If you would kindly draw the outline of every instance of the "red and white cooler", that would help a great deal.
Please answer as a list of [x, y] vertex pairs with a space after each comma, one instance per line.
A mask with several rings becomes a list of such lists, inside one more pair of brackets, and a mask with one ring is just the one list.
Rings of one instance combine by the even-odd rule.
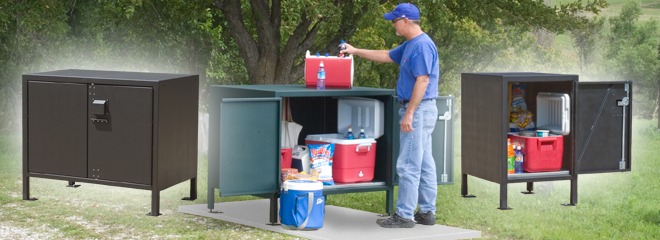
[[305, 69], [304, 74], [306, 88], [316, 88], [317, 78], [317, 73], [321, 62], [323, 62], [326, 75], [325, 84], [326, 88], [348, 89], [352, 88], [354, 71], [353, 68], [353, 59], [352, 55], [347, 57], [329, 56], [320, 56], [310, 55], [309, 51], [307, 51], [305, 61]]
[[332, 177], [335, 183], [351, 183], [372, 181], [374, 176], [376, 149], [376, 142], [374, 138], [358, 139], [345, 139], [343, 134], [324, 134], [308, 135], [305, 140], [305, 144], [320, 144], [335, 143], [335, 149], [332, 167]]
[[[306, 144], [318, 144], [335, 143], [335, 150], [333, 160], [332, 174], [334, 182], [341, 183], [352, 183], [373, 181], [374, 175], [377, 139], [384, 134], [384, 121], [383, 102], [376, 99], [353, 97], [343, 97], [338, 99], [337, 120], [337, 133], [307, 135], [305, 139]], [[367, 138], [363, 139], [345, 139], [346, 130], [350, 127], [353, 129], [353, 134], [357, 137], [363, 127], [365, 131]]]

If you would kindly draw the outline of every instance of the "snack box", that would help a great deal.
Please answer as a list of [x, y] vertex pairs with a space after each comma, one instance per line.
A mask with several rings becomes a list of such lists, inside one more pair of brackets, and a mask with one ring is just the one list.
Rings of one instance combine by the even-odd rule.
[[321, 60], [324, 64], [324, 68], [326, 73], [325, 86], [327, 88], [350, 89], [353, 85], [353, 78], [354, 74], [353, 65], [353, 56], [340, 57], [336, 56], [320, 56], [310, 55], [310, 51], [307, 51], [305, 59], [305, 70], [304, 72], [305, 84], [307, 88], [316, 88], [317, 78], [317, 74]]
[[563, 135], [551, 135], [547, 137], [525, 136], [510, 133], [509, 137], [514, 145], [520, 144], [522, 148], [521, 149], [524, 156], [523, 167], [524, 172], [542, 172], [557, 171], [561, 170], [563, 155]]
[[346, 140], [342, 134], [316, 134], [314, 135], [308, 135], [305, 139], [305, 144], [320, 144], [335, 143], [335, 150], [333, 159], [332, 174], [334, 182], [339, 183], [351, 183], [372, 181], [374, 176], [376, 149], [376, 140], [373, 138]]

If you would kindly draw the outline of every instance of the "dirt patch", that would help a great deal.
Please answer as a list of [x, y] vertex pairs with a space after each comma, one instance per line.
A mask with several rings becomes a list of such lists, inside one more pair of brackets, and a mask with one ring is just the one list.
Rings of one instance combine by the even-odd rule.
[[36, 226], [38, 227], [28, 229], [9, 225], [6, 223], [0, 223], [0, 239], [62, 239], [62, 234], [58, 232], [58, 230], [44, 226]]

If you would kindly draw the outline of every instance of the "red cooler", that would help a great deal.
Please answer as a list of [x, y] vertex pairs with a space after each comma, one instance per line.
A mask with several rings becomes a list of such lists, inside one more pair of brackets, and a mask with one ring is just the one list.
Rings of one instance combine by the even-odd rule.
[[557, 171], [561, 170], [563, 155], [563, 136], [559, 135], [551, 135], [547, 137], [531, 137], [508, 134], [512, 142], [516, 145], [521, 144], [524, 157], [523, 166], [523, 170], [526, 172], [542, 172]]
[[351, 183], [372, 181], [374, 177], [375, 160], [376, 152], [376, 142], [374, 138], [358, 139], [349, 140], [344, 138], [342, 134], [319, 134], [315, 135], [308, 135], [305, 140], [306, 144], [320, 144], [335, 143], [335, 150], [333, 159], [332, 174], [334, 182], [341, 183]]
[[351, 56], [344, 57], [332, 56], [324, 57], [326, 56], [318, 56], [310, 55], [308, 50], [307, 52], [305, 62], [305, 69], [304, 73], [305, 83], [307, 88], [316, 88], [317, 78], [317, 73], [321, 61], [323, 61], [326, 74], [325, 84], [326, 88], [335, 88], [348, 89], [352, 88], [353, 80], [353, 57]]

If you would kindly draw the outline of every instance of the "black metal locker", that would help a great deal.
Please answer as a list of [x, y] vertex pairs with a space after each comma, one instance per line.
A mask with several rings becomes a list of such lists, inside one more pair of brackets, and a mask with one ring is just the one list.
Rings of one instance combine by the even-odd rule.
[[35, 177], [55, 179], [68, 181], [68, 186], [78, 186], [75, 182], [86, 182], [147, 190], [151, 190], [151, 216], [159, 216], [160, 191], [186, 180], [190, 180], [190, 200], [196, 199], [198, 105], [199, 93], [199, 80], [197, 75], [88, 70], [69, 69], [23, 75], [23, 200], [37, 200], [30, 197], [30, 178]]

